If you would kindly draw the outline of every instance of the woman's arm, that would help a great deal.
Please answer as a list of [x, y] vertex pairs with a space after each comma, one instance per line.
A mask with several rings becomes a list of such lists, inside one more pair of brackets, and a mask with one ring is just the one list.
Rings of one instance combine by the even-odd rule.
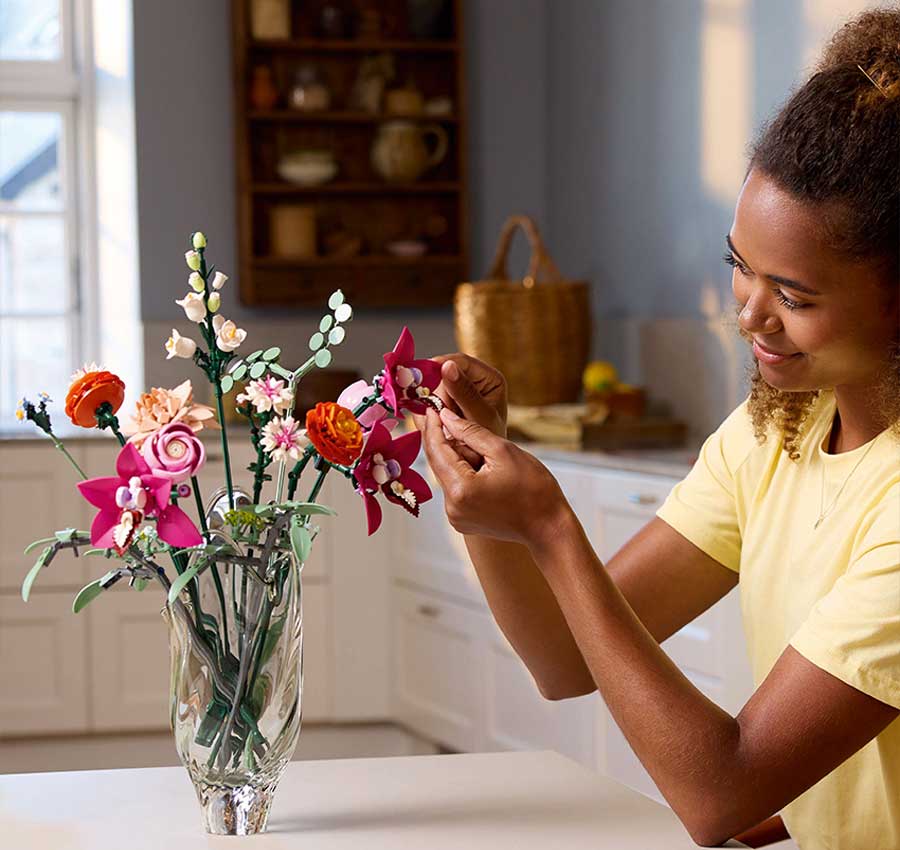
[[[563, 699], [592, 692], [597, 688], [555, 597], [525, 545], [478, 535], [465, 535], [465, 543], [495, 620], [534, 678], [542, 694], [549, 699]], [[636, 614], [657, 641], [662, 642], [725, 595], [737, 582], [736, 574], [719, 564], [659, 519], [652, 520], [610, 560], [607, 569]], [[463, 355], [451, 355], [443, 360], [441, 395], [470, 421], [477, 422], [499, 436], [505, 436], [505, 392], [502, 375], [486, 365]]]
[[[493, 615], [507, 639], [528, 668], [544, 698], [565, 699], [593, 692], [597, 686], [550, 586], [525, 545], [475, 535], [465, 535], [466, 546]], [[711, 558], [661, 520], [654, 518], [613, 556], [606, 570], [650, 635], [660, 643], [708, 609], [737, 584], [737, 575]]]
[[441, 418], [452, 437], [466, 443], [486, 459], [478, 472], [463, 462], [444, 439], [436, 414], [429, 413], [426, 435], [433, 467], [443, 485], [449, 521], [463, 533], [481, 533], [525, 544], [555, 597], [600, 693], [629, 743], [696, 843], [714, 846], [756, 824], [798, 796], [878, 734], [899, 712], [831, 676], [788, 647], [764, 682], [735, 719], [701, 693], [669, 659], [635, 613], [594, 552], [576, 517], [563, 499], [553, 497], [548, 473], [536, 459], [504, 440], [445, 412]]

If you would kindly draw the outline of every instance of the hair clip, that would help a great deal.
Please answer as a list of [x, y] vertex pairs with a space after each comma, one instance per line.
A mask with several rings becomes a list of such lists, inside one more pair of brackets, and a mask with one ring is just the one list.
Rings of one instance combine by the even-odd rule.
[[884, 97], [889, 98], [889, 96], [887, 92], [882, 85], [877, 82], [861, 65], [857, 64], [857, 66], [864, 75], [879, 91]]

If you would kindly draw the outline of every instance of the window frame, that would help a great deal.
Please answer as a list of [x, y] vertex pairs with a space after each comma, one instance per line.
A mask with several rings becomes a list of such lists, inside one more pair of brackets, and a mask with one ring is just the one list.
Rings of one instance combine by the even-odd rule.
[[[83, 362], [97, 359], [99, 354], [98, 313], [99, 286], [96, 258], [97, 224], [96, 220], [95, 109], [91, 34], [92, 30], [91, 0], [60, 0], [60, 57], [55, 60], [0, 60], [0, 111], [25, 112], [58, 112], [62, 117], [62, 149], [58, 164], [65, 200], [62, 213], [66, 246], [68, 304], [53, 316], [64, 315], [70, 331], [69, 366], [72, 372]], [[51, 212], [29, 212], [0, 207], [0, 213], [14, 217], [61, 214]], [[4, 312], [1, 317], [13, 320], [37, 318], [45, 314]], [[15, 411], [3, 410], [0, 414], [0, 432], [6, 430]]]

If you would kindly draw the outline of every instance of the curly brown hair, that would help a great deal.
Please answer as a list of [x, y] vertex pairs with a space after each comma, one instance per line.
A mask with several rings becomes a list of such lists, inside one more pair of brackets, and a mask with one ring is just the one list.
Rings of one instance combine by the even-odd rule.
[[[877, 264], [885, 282], [886, 302], [897, 295], [900, 272], [900, 36], [900, 8], [868, 11], [843, 26], [828, 44], [813, 76], [791, 97], [753, 145], [748, 171], [756, 168], [798, 199], [820, 207], [827, 242], [835, 249], [860, 260]], [[798, 459], [805, 421], [820, 391], [787, 392], [775, 389], [764, 380], [755, 360], [750, 373], [749, 410], [757, 439], [762, 443], [770, 429], [781, 435], [783, 448], [793, 460]], [[873, 397], [882, 425], [900, 439], [900, 330], [887, 352]]]

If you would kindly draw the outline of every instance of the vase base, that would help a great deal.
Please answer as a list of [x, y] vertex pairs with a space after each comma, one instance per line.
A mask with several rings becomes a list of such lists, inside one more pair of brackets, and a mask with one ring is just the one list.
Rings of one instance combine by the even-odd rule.
[[257, 787], [252, 785], [232, 787], [195, 782], [195, 789], [203, 811], [204, 825], [207, 833], [218, 835], [253, 835], [265, 832], [270, 808], [275, 789], [274, 785]]

